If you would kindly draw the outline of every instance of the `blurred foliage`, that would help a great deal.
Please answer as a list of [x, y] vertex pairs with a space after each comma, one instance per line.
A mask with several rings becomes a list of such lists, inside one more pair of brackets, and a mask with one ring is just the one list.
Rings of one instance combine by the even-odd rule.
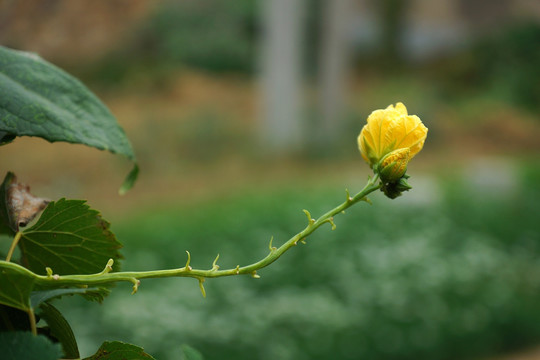
[[166, 78], [168, 71], [179, 66], [185, 66], [217, 73], [226, 72], [251, 72], [254, 66], [255, 56], [255, 39], [257, 28], [255, 2], [244, 0], [230, 2], [213, 0], [191, 1], [165, 1], [160, 3], [146, 21], [141, 22], [121, 47], [86, 71], [104, 81], [117, 82], [142, 71]]
[[235, 119], [231, 119], [214, 109], [201, 109], [195, 113], [184, 121], [179, 123], [174, 134], [176, 142], [175, 149], [185, 157], [197, 163], [205, 163], [218, 162], [222, 156], [241, 153], [250, 148], [250, 141], [249, 132], [245, 129], [235, 123]]
[[473, 43], [463, 52], [446, 60], [448, 66], [442, 69], [437, 68], [438, 73], [436, 77], [442, 81], [442, 86], [447, 96], [454, 97], [468, 97], [486, 93], [498, 100], [533, 111], [540, 111], [540, 50], [540, 22], [527, 22], [508, 25], [486, 35]]
[[[214, 74], [231, 73], [252, 75], [256, 69], [259, 37], [261, 30], [258, 2], [245, 0], [230, 2], [214, 0], [167, 1], [161, 2], [131, 33], [115, 50], [96, 63], [81, 65], [84, 69], [74, 69], [84, 80], [92, 83], [100, 82], [106, 85], [121, 84], [125, 81], [135, 84], [140, 77], [149, 78], [161, 89], [171, 81], [171, 73], [182, 67], [204, 71]], [[409, 63], [399, 56], [399, 41], [403, 28], [403, 12], [399, 12], [406, 2], [399, 0], [388, 0], [376, 5], [377, 13], [383, 20], [380, 26], [381, 38], [374, 50], [359, 46], [353, 49], [355, 68], [363, 82], [377, 76], [388, 81], [390, 74], [408, 74], [427, 77], [437, 91], [435, 96], [446, 101], [468, 99], [474, 97], [489, 98], [527, 109], [534, 112], [540, 110], [540, 66], [540, 49], [537, 45], [540, 40], [540, 24], [536, 22], [519, 22], [505, 25], [474, 40], [462, 49], [421, 63]], [[318, 73], [321, 36], [321, 15], [325, 10], [320, 0], [314, 0], [308, 8], [305, 15], [304, 54], [303, 59], [304, 73], [311, 81]]]
[[[143, 283], [138, 293], [131, 297], [119, 289], [108, 299], [108, 306], [90, 311], [84, 304], [68, 303], [66, 316], [82, 327], [74, 330], [87, 342], [99, 343], [102, 338], [131, 339], [159, 358], [173, 358], [182, 352], [178, 344], [187, 343], [200, 350], [206, 359], [359, 359], [461, 359], [487, 356], [538, 344], [540, 340], [540, 265], [538, 259], [540, 244], [537, 223], [540, 170], [536, 167], [522, 167], [502, 181], [496, 175], [500, 169], [489, 168], [450, 176], [441, 182], [419, 176], [412, 176], [413, 190], [394, 202], [374, 194], [372, 208], [365, 204], [348, 210], [345, 216], [336, 218], [337, 229], [324, 228], [269, 268], [260, 272], [261, 280], [244, 277], [206, 281], [207, 299], [202, 298], [194, 280], [164, 279]], [[265, 255], [270, 237], [274, 235], [274, 244], [280, 244], [305, 225], [304, 207], [316, 216], [341, 201], [345, 193], [307, 186], [259, 192], [255, 188], [240, 195], [217, 198], [204, 204], [174, 208], [141, 209], [141, 215], [123, 223], [116, 223], [116, 234], [125, 242], [126, 268], [153, 268], [182, 266], [185, 261], [184, 249], [191, 252], [194, 267], [209, 267], [218, 251], [221, 269], [253, 261]], [[83, 321], [89, 315], [92, 322]]]

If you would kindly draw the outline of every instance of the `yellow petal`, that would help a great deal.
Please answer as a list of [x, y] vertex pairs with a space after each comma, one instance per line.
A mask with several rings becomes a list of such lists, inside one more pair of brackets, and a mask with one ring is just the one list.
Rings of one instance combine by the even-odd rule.
[[376, 110], [371, 113], [367, 119], [367, 123], [362, 130], [359, 139], [359, 146], [363, 156], [366, 160], [372, 164], [378, 162], [388, 151], [389, 144], [386, 135], [392, 126], [392, 121], [400, 115], [395, 109], [387, 109], [383, 110]]
[[413, 158], [422, 148], [426, 139], [428, 130], [416, 115], [410, 115], [408, 116], [402, 116], [392, 123], [392, 127], [387, 134], [389, 138], [396, 140], [394, 145], [396, 149], [401, 148], [410, 148], [410, 158]]
[[402, 148], [395, 150], [385, 156], [384, 158], [381, 162], [381, 167], [385, 167], [393, 163], [399, 163], [403, 162], [407, 163], [410, 158], [410, 152], [409, 148]]
[[366, 126], [363, 127], [363, 128], [357, 139], [358, 143], [358, 146], [362, 156], [366, 162], [371, 163], [369, 158], [373, 158], [372, 152], [373, 154], [374, 152], [370, 144], [371, 143], [368, 143], [366, 139], [367, 133]]
[[385, 110], [397, 111], [399, 114], [404, 115], [408, 115], [407, 110], [404, 104], [400, 102], [397, 102], [395, 106], [392, 104], [388, 106]]
[[403, 115], [408, 115], [407, 109], [403, 103], [399, 102], [395, 105], [396, 112], [397, 111]]

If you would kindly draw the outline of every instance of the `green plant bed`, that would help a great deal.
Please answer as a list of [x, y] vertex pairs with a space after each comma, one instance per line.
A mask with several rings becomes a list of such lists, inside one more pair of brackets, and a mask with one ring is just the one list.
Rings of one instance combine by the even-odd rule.
[[[416, 186], [415, 194], [392, 202], [380, 199], [367, 211], [355, 208], [347, 210], [348, 221], [336, 221], [337, 230], [323, 229], [284, 256], [279, 263], [260, 272], [262, 279], [228, 278], [204, 283], [210, 296], [203, 299], [195, 281], [157, 280], [140, 284], [144, 290], [129, 298], [119, 288], [110, 296], [106, 307], [91, 308], [75, 299], [62, 305], [76, 332], [81, 331], [81, 351], [87, 340], [89, 351], [106, 338], [124, 339], [145, 344], [145, 349], [157, 358], [172, 358], [179, 353], [179, 344], [188, 343], [201, 351], [207, 359], [462, 359], [487, 356], [540, 343], [540, 264], [536, 258], [540, 245], [536, 219], [540, 206], [530, 194], [538, 190], [522, 187], [540, 182], [538, 168], [523, 170], [515, 189], [487, 198], [459, 177], [433, 184], [440, 191], [431, 200], [421, 191], [429, 186]], [[308, 192], [298, 187], [233, 195], [200, 205], [153, 210], [116, 223], [115, 232], [126, 242], [124, 268], [155, 268], [179, 266], [185, 259], [185, 249], [194, 254], [194, 266], [203, 267], [216, 256], [209, 249], [220, 251], [220, 265], [234, 267], [232, 261], [249, 262], [263, 254], [265, 244], [272, 235], [277, 246], [306, 221], [296, 204], [301, 201], [312, 214], [317, 214], [342, 197], [342, 193], [322, 188]], [[91, 312], [93, 322], [85, 321]]]

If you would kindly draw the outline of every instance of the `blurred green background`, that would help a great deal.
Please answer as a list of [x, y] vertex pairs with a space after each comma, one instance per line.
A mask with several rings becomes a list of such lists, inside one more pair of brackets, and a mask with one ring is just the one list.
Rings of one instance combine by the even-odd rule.
[[540, 140], [540, 10], [537, 1], [367, 0], [329, 1], [145, 1], [0, 1], [0, 45], [36, 52], [84, 81], [111, 109], [133, 143], [142, 169], [138, 184], [125, 198], [116, 193], [131, 164], [126, 160], [84, 147], [23, 138], [1, 148], [1, 171], [14, 171], [38, 196], [84, 198], [107, 219], [124, 247], [123, 270], [144, 270], [184, 266], [188, 249], [195, 267], [208, 269], [218, 252], [221, 269], [251, 263], [266, 255], [269, 238], [278, 246], [305, 226], [304, 208], [316, 217], [343, 201], [346, 187], [353, 193], [361, 189], [370, 171], [357, 151], [356, 138], [370, 112], [400, 100], [430, 128], [425, 147], [409, 166], [413, 190], [392, 202], [379, 193], [371, 196], [374, 205], [359, 204], [336, 219], [336, 231], [326, 226], [261, 273], [261, 279], [225, 278], [206, 281], [207, 299], [203, 299], [194, 279], [144, 280], [137, 295], [130, 296], [129, 285], [119, 285], [102, 306], [69, 297], [56, 303], [72, 324], [84, 357], [93, 353], [103, 340], [120, 340], [140, 345], [158, 359], [178, 359], [184, 342], [198, 349], [208, 359], [540, 359]]

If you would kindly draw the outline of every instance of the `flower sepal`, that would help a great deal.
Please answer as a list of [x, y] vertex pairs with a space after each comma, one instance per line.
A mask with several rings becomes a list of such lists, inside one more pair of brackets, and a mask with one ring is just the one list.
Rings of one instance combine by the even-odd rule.
[[409, 177], [408, 175], [404, 174], [398, 181], [385, 183], [386, 182], [382, 182], [381, 190], [389, 199], [394, 199], [402, 195], [402, 193], [413, 188], [408, 184], [407, 180]]

